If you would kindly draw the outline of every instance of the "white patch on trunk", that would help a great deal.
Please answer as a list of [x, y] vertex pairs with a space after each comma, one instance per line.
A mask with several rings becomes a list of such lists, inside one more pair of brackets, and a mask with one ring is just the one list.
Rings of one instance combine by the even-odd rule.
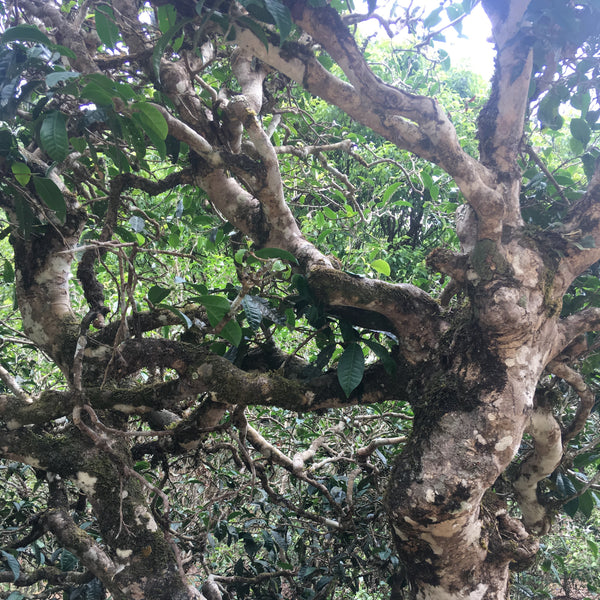
[[52, 258], [48, 261], [48, 265], [45, 269], [38, 273], [35, 279], [36, 283], [41, 285], [47, 282], [53, 283], [54, 285], [59, 278], [66, 282], [71, 278], [71, 271], [72, 255], [67, 253], [68, 254], [54, 254]]
[[136, 523], [141, 526], [145, 526], [149, 531], [154, 532], [158, 531], [158, 526], [151, 513], [147, 509], [142, 506], [137, 505], [134, 512]]
[[129, 549], [123, 549], [117, 548], [116, 551], [117, 556], [121, 559], [123, 559], [123, 560], [128, 558], [133, 554], [133, 550]]
[[495, 444], [495, 451], [500, 452], [504, 451], [505, 450], [510, 447], [513, 441], [513, 440], [512, 436], [506, 436], [502, 438]]
[[29, 304], [24, 303], [20, 308], [22, 319], [23, 328], [27, 333], [28, 337], [35, 343], [41, 346], [47, 346], [50, 342], [50, 338], [46, 333], [41, 323], [32, 316], [33, 310]]
[[424, 541], [428, 543], [430, 547], [434, 554], [440, 556], [444, 554], [444, 548], [438, 544], [433, 536], [427, 533], [423, 533], [420, 537]]
[[97, 347], [88, 345], [84, 352], [85, 357], [90, 358], [97, 359], [101, 359], [106, 357], [112, 353], [112, 348], [108, 348], [103, 346], [99, 346]]
[[101, 564], [104, 562], [103, 559], [99, 553], [97, 548], [91, 547], [86, 550], [83, 554], [83, 558], [91, 563], [96, 564]]
[[193, 440], [188, 442], [179, 444], [184, 448], [184, 449], [188, 451], [195, 450], [199, 445], [200, 441], [198, 440]]
[[125, 404], [115, 404], [113, 407], [114, 410], [121, 412], [125, 414], [139, 414], [147, 412], [151, 412], [151, 408], [136, 406], [129, 405]]
[[466, 501], [461, 501], [459, 508], [453, 511], [451, 511], [451, 514], [461, 514], [461, 513], [470, 511], [472, 507], [472, 504]]
[[213, 372], [213, 368], [211, 364], [207, 363], [203, 363], [198, 369], [197, 371], [199, 375], [203, 378], [207, 378], [212, 376]]
[[488, 588], [488, 585], [481, 583], [473, 590], [471, 591], [448, 592], [439, 586], [433, 586], [425, 583], [417, 594], [417, 600], [482, 600]]
[[[515, 358], [518, 364], [525, 366], [530, 366], [534, 361], [532, 360], [531, 351], [526, 345], [518, 350]], [[537, 359], [535, 362], [537, 363]]]
[[95, 491], [94, 488], [98, 478], [93, 476], [88, 473], [82, 471], [78, 471], [76, 478], [76, 482], [78, 486], [86, 495], [90, 496], [94, 496]]

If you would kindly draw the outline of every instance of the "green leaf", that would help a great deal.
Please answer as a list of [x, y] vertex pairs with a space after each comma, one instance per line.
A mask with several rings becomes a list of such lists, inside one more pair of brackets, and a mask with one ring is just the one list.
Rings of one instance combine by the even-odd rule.
[[336, 348], [336, 343], [332, 343], [325, 346], [319, 353], [314, 363], [317, 368], [321, 370], [328, 365], [331, 358]]
[[127, 243], [135, 243], [136, 239], [135, 235], [129, 230], [124, 227], [120, 226], [116, 226], [114, 229], [115, 234], [119, 236], [121, 240]]
[[597, 559], [599, 556], [599, 549], [598, 544], [589, 538], [586, 538], [586, 542], [589, 549], [592, 555]]
[[44, 177], [34, 176], [33, 181], [36, 191], [41, 198], [48, 207], [55, 212], [56, 216], [63, 225], [65, 223], [67, 210], [65, 201], [62, 192], [58, 187], [51, 179]]
[[5, 283], [9, 284], [14, 282], [14, 269], [12, 263], [9, 261], [5, 261], [3, 271], [3, 279]]
[[332, 220], [336, 220], [337, 218], [337, 213], [327, 206], [326, 205], [323, 209], [323, 214], [324, 212], [325, 216]]
[[585, 90], [578, 93], [571, 97], [570, 102], [572, 107], [581, 111], [582, 118], [586, 116], [591, 102], [589, 91]]
[[148, 299], [151, 304], [156, 305], [160, 303], [171, 293], [171, 289], [162, 287], [157, 285], [153, 285], [149, 290], [147, 295]]
[[132, 119], [123, 119], [124, 129], [124, 134], [126, 138], [135, 152], [138, 160], [143, 158], [145, 156], [147, 148], [147, 144], [144, 137], [143, 131], [138, 127], [136, 122]]
[[69, 48], [58, 44], [52, 44], [48, 47], [52, 50], [59, 53], [61, 55], [71, 59], [76, 59], [77, 55]]
[[251, 295], [246, 295], [242, 300], [242, 305], [247, 320], [250, 327], [253, 331], [257, 331], [259, 329], [263, 316], [263, 311], [265, 300]]
[[95, 16], [96, 29], [100, 39], [105, 46], [110, 49], [115, 49], [119, 38], [119, 30], [114, 19], [114, 13], [111, 7], [105, 4], [101, 4], [96, 7]]
[[240, 345], [243, 336], [242, 329], [235, 319], [231, 319], [223, 328], [220, 333], [220, 336], [227, 340], [237, 347]]
[[559, 130], [562, 126], [564, 121], [563, 117], [559, 114], [558, 110], [560, 105], [560, 97], [556, 94], [549, 92], [542, 99], [539, 106], [537, 115], [542, 128], [548, 127], [555, 130]]
[[112, 105], [112, 99], [113, 95], [95, 82], [91, 82], [85, 86], [81, 91], [80, 96], [89, 100], [98, 106], [108, 106]]
[[130, 173], [130, 166], [129, 161], [126, 155], [117, 147], [112, 147], [110, 146], [104, 149], [104, 151], [112, 160], [121, 173]]
[[569, 146], [571, 150], [574, 155], [579, 155], [584, 152], [584, 146], [580, 141], [573, 137], [569, 137]]
[[586, 493], [582, 494], [579, 498], [579, 509], [586, 518], [590, 518], [593, 511], [596, 506], [596, 504], [589, 489]]
[[571, 119], [570, 126], [570, 130], [573, 137], [582, 143], [585, 147], [589, 143], [591, 136], [591, 131], [589, 126], [586, 120], [579, 118]]
[[356, 329], [352, 325], [351, 323], [343, 319], [339, 319], [338, 325], [344, 342], [348, 343], [351, 342], [355, 342], [359, 341], [360, 337]]
[[380, 201], [384, 204], [387, 203], [394, 193], [402, 184], [402, 182], [397, 182], [388, 187], [382, 196], [382, 200]]
[[191, 328], [193, 324], [191, 319], [180, 310], [177, 308], [170, 305], [164, 304], [157, 304], [157, 308], [163, 308], [170, 311], [181, 319], [184, 323], [187, 329]]
[[9, 553], [3, 550], [1, 550], [2, 555], [12, 573], [14, 577], [14, 581], [18, 580], [20, 573], [20, 567], [19, 563], [15, 557]]
[[104, 600], [105, 596], [105, 591], [104, 587], [102, 583], [98, 578], [94, 578], [93, 580], [87, 583], [84, 587], [84, 594], [85, 600]]
[[361, 346], [357, 343], [350, 343], [342, 354], [338, 363], [337, 378], [347, 398], [351, 393], [361, 382], [363, 377], [365, 365], [363, 352]]
[[170, 4], [166, 4], [158, 7], [157, 11], [159, 28], [163, 34], [175, 25], [177, 14], [176, 10], [174, 6]]
[[[160, 66], [162, 57], [166, 49], [173, 39], [183, 26], [192, 21], [192, 19], [185, 19], [178, 23], [174, 23], [161, 37], [155, 45], [152, 55], [152, 64], [154, 72], [159, 82], [160, 82]], [[159, 12], [162, 7], [159, 7]]]
[[373, 353], [380, 359], [382, 363], [384, 368], [388, 374], [392, 375], [396, 372], [397, 368], [397, 364], [393, 359], [390, 353], [386, 347], [373, 340], [365, 340], [366, 344]]
[[229, 348], [228, 347], [224, 342], [218, 341], [211, 344], [210, 348], [211, 352], [212, 352], [220, 356], [224, 356], [227, 352]]
[[77, 567], [79, 562], [77, 558], [74, 554], [67, 550], [63, 548], [61, 551], [60, 560], [60, 567], [62, 571], [69, 571], [73, 570]]
[[134, 110], [138, 111], [138, 113], [145, 122], [162, 140], [166, 139], [168, 132], [168, 125], [163, 115], [156, 107], [149, 103], [145, 102], [137, 102], [132, 105]]
[[152, 123], [145, 114], [140, 112], [132, 114], [132, 117], [135, 122], [148, 137], [151, 141], [162, 159], [166, 159], [166, 145], [164, 139], [156, 132]]
[[283, 43], [289, 35], [292, 25], [291, 15], [289, 9], [278, 0], [264, 0], [266, 8], [273, 18], [280, 33], [280, 43]]
[[36, 27], [31, 25], [19, 25], [10, 28], [5, 31], [0, 38], [0, 44], [6, 44], [15, 41], [24, 41], [40, 43], [50, 47], [53, 45], [49, 38]]
[[379, 273], [389, 277], [391, 273], [390, 265], [386, 261], [382, 259], [375, 259], [371, 264], [372, 268]]
[[11, 131], [7, 129], [0, 129], [0, 156], [6, 157], [9, 154], [13, 144], [13, 135]]
[[576, 514], [579, 507], [579, 498], [574, 498], [574, 499], [565, 504], [564, 504], [563, 508], [565, 512], [568, 516], [572, 517]]
[[587, 153], [582, 156], [582, 161], [585, 174], [589, 182], [592, 177], [595, 171], [596, 165], [596, 159], [591, 153]]
[[235, 263], [242, 264], [244, 261], [247, 251], [245, 248], [240, 248], [242, 249], [237, 250], [234, 256]]
[[20, 231], [25, 238], [28, 238], [34, 227], [38, 222], [29, 204], [21, 195], [17, 194], [14, 199], [16, 216]]
[[195, 5], [195, 9], [197, 14], [200, 15], [202, 15], [202, 11], [204, 4], [205, 0], [198, 0]]
[[20, 162], [16, 162], [11, 164], [11, 169], [16, 179], [22, 186], [26, 186], [29, 182], [31, 177], [31, 171], [28, 165], [24, 163]]
[[59, 83], [72, 79], [79, 77], [81, 73], [74, 71], [57, 71], [46, 75], [45, 81], [48, 88], [53, 88]]
[[263, 248], [254, 252], [254, 253], [258, 258], [267, 259], [280, 259], [285, 260], [294, 264], [298, 264], [298, 262], [294, 255], [287, 251], [281, 249], [275, 248]]
[[42, 147], [53, 161], [61, 162], [67, 157], [69, 143], [66, 125], [66, 117], [60, 111], [53, 111], [45, 117], [40, 129], [40, 142]]
[[442, 19], [441, 17], [442, 7], [439, 7], [432, 11], [423, 21], [423, 26], [429, 29], [440, 23]]
[[217, 326], [229, 311], [230, 307], [230, 304], [228, 299], [222, 296], [214, 295], [209, 295], [207, 296], [203, 296], [195, 297], [194, 300], [202, 305], [206, 308], [209, 321], [212, 327]]
[[565, 475], [564, 474], [562, 478], [563, 482], [564, 490], [566, 496], [570, 496], [576, 494], [577, 490], [570, 478]]

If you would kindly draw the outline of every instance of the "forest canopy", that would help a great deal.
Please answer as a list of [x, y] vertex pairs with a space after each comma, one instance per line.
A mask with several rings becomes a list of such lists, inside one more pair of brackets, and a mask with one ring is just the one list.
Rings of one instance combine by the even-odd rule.
[[[0, 597], [130, 600], [333, 599], [505, 600], [510, 592], [532, 598], [545, 576], [531, 574], [535, 561], [553, 582], [597, 594], [600, 459], [596, 394], [600, 380], [600, 184], [599, 151], [600, 4], [599, 0], [445, 0], [435, 3], [334, 0], [113, 0], [0, 0], [0, 275], [3, 279], [0, 315]], [[491, 82], [452, 60], [444, 39], [459, 35], [473, 11], [486, 12], [496, 56]], [[555, 546], [560, 526], [575, 531], [571, 558]]]

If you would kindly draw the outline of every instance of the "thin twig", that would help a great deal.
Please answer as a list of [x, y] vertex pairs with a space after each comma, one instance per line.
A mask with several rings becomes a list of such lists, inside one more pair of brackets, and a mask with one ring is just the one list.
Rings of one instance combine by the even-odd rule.
[[16, 380], [5, 368], [0, 365], [0, 378], [6, 385], [19, 399], [28, 404], [33, 403], [33, 399], [21, 388]]

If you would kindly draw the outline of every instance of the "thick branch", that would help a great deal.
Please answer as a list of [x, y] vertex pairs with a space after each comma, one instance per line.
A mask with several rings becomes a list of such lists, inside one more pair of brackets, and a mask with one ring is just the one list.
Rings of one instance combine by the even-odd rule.
[[[495, 189], [491, 172], [462, 150], [454, 129], [445, 112], [434, 99], [405, 92], [381, 82], [369, 69], [356, 45], [333, 9], [303, 7], [299, 1], [294, 8], [295, 21], [318, 40], [347, 70], [351, 83], [346, 82], [327, 71], [307, 47], [295, 44], [293, 54], [273, 45], [266, 46], [249, 29], [239, 26], [236, 43], [252, 52], [255, 56], [301, 84], [309, 91], [343, 110], [354, 119], [395, 144], [439, 165], [453, 176], [467, 199], [481, 215], [491, 211], [490, 207], [502, 205], [501, 196]], [[495, 226], [484, 234], [490, 237], [499, 235], [499, 226]], [[338, 34], [342, 36], [343, 43], [334, 41]]]
[[407, 438], [406, 436], [397, 436], [399, 437], [387, 438], [376, 438], [371, 440], [367, 445], [362, 447], [357, 450], [356, 454], [358, 458], [364, 460], [373, 453], [376, 449], [387, 445], [391, 445], [395, 446], [401, 443], [406, 442]]
[[[86, 33], [84, 29], [75, 27], [67, 18], [66, 14], [45, 0], [24, 0], [19, 3], [19, 7], [28, 14], [39, 19], [51, 30], [57, 43], [69, 48], [75, 53], [75, 58], [70, 60], [73, 68], [82, 73], [92, 73], [97, 72], [98, 68], [93, 60], [93, 55], [100, 42], [95, 32]], [[79, 10], [86, 11], [87, 5]]]
[[482, 162], [503, 173], [510, 175], [511, 179], [520, 178], [520, 172], [517, 166], [518, 148], [522, 138], [526, 110], [528, 106], [528, 91], [532, 66], [532, 47], [533, 39], [521, 31], [523, 17], [530, 0], [518, 0], [502, 4], [502, 10], [498, 10], [498, 2], [483, 2], [492, 23], [493, 35], [497, 51], [496, 70], [491, 97], [480, 117], [479, 126], [480, 150]]
[[595, 403], [595, 396], [593, 392], [579, 373], [564, 363], [557, 361], [553, 361], [546, 366], [548, 371], [561, 378], [570, 385], [580, 398], [580, 401], [576, 413], [571, 422], [562, 434], [562, 442], [565, 445], [579, 433], [583, 429]]
[[[317, 452], [323, 445], [325, 442], [327, 434], [324, 434], [313, 440], [308, 449], [301, 452], [297, 452], [294, 456], [292, 461], [294, 473], [299, 474], [305, 471], [306, 462], [313, 459]], [[337, 425], [332, 428], [328, 433], [332, 433], [338, 435], [342, 433], [346, 425], [344, 421], [340, 421]]]
[[430, 350], [436, 346], [443, 323], [441, 319], [439, 306], [425, 292], [410, 284], [391, 284], [381, 281], [353, 276], [340, 271], [315, 267], [309, 274], [309, 283], [325, 304], [333, 306], [343, 306], [364, 309], [384, 315], [394, 325], [395, 333], [400, 339], [403, 353], [409, 362], [416, 362], [425, 358]]
[[600, 329], [600, 308], [594, 307], [589, 307], [579, 312], [564, 318], [560, 320], [557, 326], [557, 333], [555, 347], [555, 356], [563, 351], [575, 340], [584, 333]]
[[52, 585], [58, 585], [66, 588], [84, 584], [94, 578], [91, 573], [83, 573], [72, 571], [64, 571], [57, 567], [45, 566], [26, 573], [21, 573], [15, 581], [14, 574], [10, 571], [0, 571], [0, 582], [5, 583], [9, 583], [17, 587], [26, 587], [31, 586], [39, 582], [46, 582]]
[[[263, 207], [257, 198], [247, 191], [234, 179], [221, 170], [215, 170], [198, 177], [198, 183], [206, 191], [213, 206], [231, 223], [260, 246], [277, 247], [288, 251], [295, 255], [301, 265], [306, 269], [315, 264], [331, 267], [330, 260], [301, 235], [288, 208], [274, 200], [270, 207], [272, 216], [276, 221], [273, 228], [263, 211]], [[265, 194], [260, 194], [261, 198], [270, 201], [272, 190], [265, 190]], [[289, 225], [289, 229], [284, 228]]]
[[534, 451], [521, 465], [519, 478], [515, 481], [514, 486], [521, 511], [523, 521], [528, 530], [541, 534], [548, 533], [550, 526], [550, 516], [540, 502], [537, 495], [537, 483], [552, 473], [558, 465], [562, 457], [562, 448], [560, 427], [553, 415], [551, 406], [538, 406], [533, 411], [527, 431], [531, 434], [534, 444]]
[[62, 545], [70, 549], [95, 576], [108, 583], [118, 572], [117, 567], [92, 536], [86, 533], [74, 523], [70, 515], [65, 494], [63, 503], [54, 502], [55, 506], [50, 503], [50, 510], [44, 515], [44, 521], [49, 531], [53, 533]]
[[215, 150], [207, 140], [182, 121], [174, 116], [162, 106], [157, 104], [152, 104], [156, 109], [160, 111], [167, 123], [169, 129], [169, 133], [178, 140], [185, 143], [195, 152], [200, 156], [212, 167], [219, 167], [223, 166], [223, 161], [219, 152]]

